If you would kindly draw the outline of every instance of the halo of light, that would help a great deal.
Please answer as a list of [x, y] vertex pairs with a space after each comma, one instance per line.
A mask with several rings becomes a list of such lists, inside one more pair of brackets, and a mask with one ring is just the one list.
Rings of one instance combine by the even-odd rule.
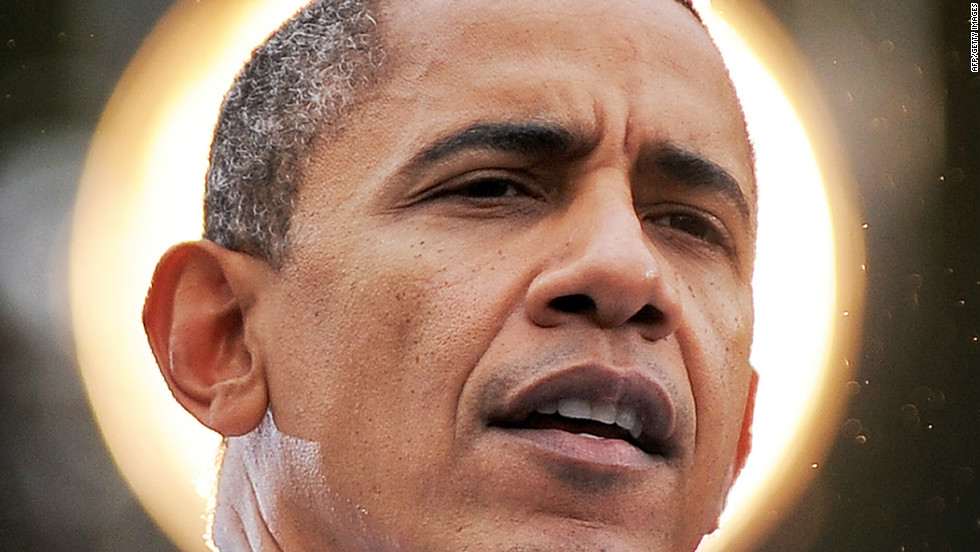
[[[79, 191], [71, 252], [71, 299], [78, 361], [95, 415], [114, 459], [142, 504], [169, 536], [186, 552], [204, 550], [204, 518], [219, 437], [201, 426], [172, 399], [156, 369], [139, 323], [142, 301], [156, 260], [170, 244], [200, 237], [202, 192], [209, 142], [221, 97], [251, 49], [307, 0], [184, 0], [175, 6], [146, 41], [115, 91], [93, 141]], [[760, 230], [755, 285], [757, 320], [752, 360], [761, 375], [755, 427], [755, 450], [731, 495], [722, 530], [704, 542], [702, 551], [745, 549], [778, 518], [779, 509], [794, 499], [823, 458], [842, 403], [841, 397], [861, 312], [863, 292], [863, 248], [850, 232], [860, 224], [848, 200], [848, 179], [818, 101], [800, 75], [802, 66], [788, 39], [755, 1], [741, 1], [699, 7], [725, 56], [744, 105], [758, 153], [760, 197]]]

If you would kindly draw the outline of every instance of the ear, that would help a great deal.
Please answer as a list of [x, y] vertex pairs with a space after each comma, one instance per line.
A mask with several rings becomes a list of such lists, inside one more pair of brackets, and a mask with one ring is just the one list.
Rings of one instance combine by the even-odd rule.
[[150, 345], [162, 374], [176, 400], [202, 423], [226, 437], [248, 433], [260, 423], [268, 406], [268, 394], [263, 366], [249, 327], [249, 315], [264, 284], [273, 272], [270, 266], [262, 260], [223, 248], [209, 240], [178, 244], [164, 254], [156, 268], [143, 310], [143, 321]]
[[751, 432], [753, 420], [755, 403], [759, 378], [756, 370], [752, 368], [751, 377], [741, 429], [740, 435], [736, 450], [735, 471], [735, 477], [739, 474], [744, 466], [751, 448], [752, 440], [752, 434]]

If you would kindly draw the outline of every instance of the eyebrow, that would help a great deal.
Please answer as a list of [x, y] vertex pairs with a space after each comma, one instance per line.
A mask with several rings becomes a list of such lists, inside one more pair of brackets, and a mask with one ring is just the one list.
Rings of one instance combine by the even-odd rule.
[[[522, 122], [476, 123], [436, 141], [417, 153], [399, 172], [409, 174], [468, 151], [493, 151], [519, 155], [531, 158], [554, 158], [567, 161], [583, 158], [598, 145], [599, 137], [571, 130], [559, 124], [547, 122]], [[671, 142], [664, 142], [656, 145], [641, 154], [636, 166], [654, 171], [693, 189], [713, 190], [722, 194], [732, 202], [745, 217], [750, 218], [753, 210], [749, 200], [736, 179], [722, 167], [702, 156]]]
[[642, 155], [638, 165], [652, 170], [691, 189], [701, 189], [720, 193], [732, 202], [745, 217], [751, 217], [753, 210], [750, 201], [736, 179], [722, 167], [702, 156], [672, 143], [662, 143]]
[[544, 122], [530, 122], [508, 123], [477, 123], [436, 142], [419, 152], [406, 166], [409, 171], [427, 165], [434, 164], [467, 151], [492, 151], [515, 154], [527, 157], [556, 157], [566, 159], [573, 159], [583, 156], [594, 147], [596, 140], [590, 138], [557, 124]]

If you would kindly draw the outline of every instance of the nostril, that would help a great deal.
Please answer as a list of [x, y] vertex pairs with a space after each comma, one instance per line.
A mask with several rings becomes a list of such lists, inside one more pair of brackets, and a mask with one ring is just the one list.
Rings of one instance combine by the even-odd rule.
[[576, 294], [558, 297], [549, 302], [549, 307], [558, 311], [573, 314], [583, 314], [595, 312], [597, 307], [596, 304], [592, 298], [583, 294]]
[[[552, 309], [562, 313], [595, 317], [600, 315], [599, 307], [593, 298], [584, 294], [572, 294], [558, 297], [549, 302], [548, 306]], [[665, 313], [652, 305], [648, 304], [642, 307], [627, 319], [620, 319], [620, 322], [624, 321], [641, 325], [653, 326], [662, 324], [666, 319]]]
[[662, 311], [651, 305], [645, 305], [630, 318], [630, 321], [642, 325], [657, 325], [663, 322], [666, 318], [665, 314]]

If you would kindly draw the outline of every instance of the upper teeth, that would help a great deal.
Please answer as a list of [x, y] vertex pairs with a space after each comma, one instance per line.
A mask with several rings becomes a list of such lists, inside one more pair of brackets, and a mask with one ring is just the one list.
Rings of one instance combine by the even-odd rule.
[[573, 398], [566, 398], [543, 405], [537, 409], [538, 413], [549, 415], [557, 413], [564, 417], [574, 419], [584, 419], [598, 422], [609, 425], [615, 424], [628, 432], [634, 439], [638, 438], [642, 431], [642, 424], [633, 408], [628, 406], [605, 402], [591, 402], [585, 399]]

